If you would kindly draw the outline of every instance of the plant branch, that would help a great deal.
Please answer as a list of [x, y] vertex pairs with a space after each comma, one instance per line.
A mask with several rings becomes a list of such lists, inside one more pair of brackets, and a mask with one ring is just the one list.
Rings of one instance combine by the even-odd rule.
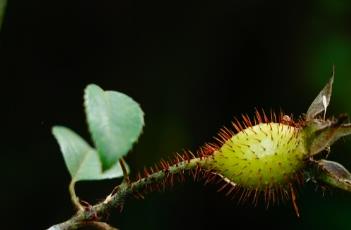
[[[70, 219], [62, 223], [53, 226], [48, 229], [51, 230], [69, 230], [78, 229], [84, 224], [88, 224], [88, 223], [104, 221], [106, 217], [112, 208], [122, 206], [126, 198], [136, 192], [140, 191], [144, 189], [150, 185], [159, 183], [165, 180], [169, 176], [171, 176], [179, 174], [189, 170], [195, 169], [200, 166], [200, 167], [205, 163], [206, 159], [204, 158], [194, 158], [194, 159], [182, 161], [170, 166], [166, 169], [163, 169], [146, 176], [134, 182], [128, 183], [125, 181], [115, 188], [112, 194], [108, 195], [104, 201], [93, 206], [78, 210], [76, 214]], [[74, 204], [76, 202], [72, 199]], [[70, 192], [71, 190], [71, 184], [70, 186]]]

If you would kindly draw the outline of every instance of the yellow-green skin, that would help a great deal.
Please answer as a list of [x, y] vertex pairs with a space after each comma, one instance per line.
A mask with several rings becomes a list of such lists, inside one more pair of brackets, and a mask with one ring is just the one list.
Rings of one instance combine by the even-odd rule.
[[222, 147], [213, 153], [212, 157], [207, 160], [207, 167], [232, 182], [239, 185], [244, 188], [251, 189], [263, 190], [269, 187], [285, 186], [293, 179], [296, 174], [304, 165], [304, 160], [307, 156], [307, 152], [304, 141], [303, 134], [300, 129], [285, 124], [277, 123], [262, 123], [243, 130], [232, 137], [225, 142]]

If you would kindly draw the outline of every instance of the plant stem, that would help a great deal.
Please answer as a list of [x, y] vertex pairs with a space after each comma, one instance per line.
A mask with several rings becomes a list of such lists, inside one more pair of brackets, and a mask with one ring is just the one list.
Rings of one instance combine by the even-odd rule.
[[79, 199], [76, 195], [74, 187], [75, 187], [75, 182], [76, 181], [72, 180], [69, 185], [69, 191], [71, 198], [71, 200], [73, 204], [77, 211], [78, 210], [82, 210], [84, 209], [81, 204], [80, 205]]
[[[118, 186], [114, 189], [115, 192], [108, 195], [104, 201], [93, 206], [78, 210], [76, 214], [70, 219], [62, 223], [53, 226], [48, 229], [50, 230], [68, 230], [77, 229], [83, 225], [81, 224], [93, 222], [101, 221], [105, 218], [112, 208], [120, 206], [124, 204], [124, 200], [129, 196], [134, 193], [142, 190], [149, 185], [158, 183], [163, 181], [169, 176], [177, 175], [177, 174], [200, 167], [206, 162], [206, 158], [202, 157], [200, 158], [195, 158], [190, 160], [186, 160], [182, 161], [170, 166], [166, 169], [155, 172], [136, 181], [131, 183], [124, 181]], [[71, 196], [73, 194], [72, 200], [75, 205], [78, 200], [79, 207], [83, 207], [79, 203], [78, 199], [75, 194], [73, 189], [73, 193], [72, 193], [71, 189], [75, 186], [71, 182], [70, 187]], [[77, 198], [76, 200], [73, 197]]]

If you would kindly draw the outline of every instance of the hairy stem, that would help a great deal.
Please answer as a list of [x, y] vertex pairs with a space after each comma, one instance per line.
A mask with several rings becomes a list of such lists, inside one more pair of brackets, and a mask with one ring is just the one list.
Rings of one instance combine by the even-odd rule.
[[[149, 185], [156, 183], [162, 182], [169, 176], [176, 175], [185, 171], [195, 169], [200, 166], [200, 167], [205, 163], [206, 159], [204, 158], [194, 158], [194, 159], [182, 161], [170, 166], [166, 169], [161, 170], [153, 173], [134, 182], [125, 181], [115, 188], [113, 193], [109, 194], [104, 201], [93, 206], [90, 206], [83, 209], [78, 210], [76, 214], [70, 219], [62, 223], [53, 226], [48, 229], [51, 230], [68, 230], [79, 229], [83, 224], [87, 224], [91, 222], [96, 222], [103, 221], [106, 217], [112, 208], [124, 205], [124, 200], [129, 196], [134, 193], [142, 190]], [[75, 200], [72, 199], [75, 205]], [[71, 184], [70, 186], [70, 192], [71, 190]]]

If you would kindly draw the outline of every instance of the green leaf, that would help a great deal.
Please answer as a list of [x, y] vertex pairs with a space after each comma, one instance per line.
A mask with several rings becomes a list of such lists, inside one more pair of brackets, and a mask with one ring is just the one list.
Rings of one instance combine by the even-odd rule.
[[347, 191], [351, 191], [351, 173], [342, 165], [337, 162], [321, 159], [315, 163], [316, 165], [316, 179], [322, 181], [322, 182], [327, 184]]
[[314, 100], [308, 109], [307, 113], [306, 114], [306, 120], [310, 120], [314, 119], [317, 115], [324, 111], [324, 115], [325, 117], [326, 110], [330, 102], [332, 92], [332, 88], [334, 79], [334, 72], [333, 70], [333, 74], [329, 81]]
[[59, 126], [55, 126], [52, 130], [53, 135], [54, 135], [58, 142], [65, 161], [67, 167], [69, 171], [74, 182], [82, 180], [98, 180], [114, 178], [123, 176], [123, 172], [118, 161], [109, 170], [102, 172], [101, 162], [100, 161], [97, 152], [94, 148], [90, 147], [88, 143], [77, 134], [68, 128]]
[[98, 152], [102, 165], [103, 171], [110, 169], [118, 160], [129, 152], [134, 142], [136, 142], [140, 134], [141, 134], [144, 123], [143, 112], [140, 107], [139, 104], [125, 94], [113, 91], [104, 91], [98, 85], [90, 84], [85, 90], [85, 107], [89, 129]]

